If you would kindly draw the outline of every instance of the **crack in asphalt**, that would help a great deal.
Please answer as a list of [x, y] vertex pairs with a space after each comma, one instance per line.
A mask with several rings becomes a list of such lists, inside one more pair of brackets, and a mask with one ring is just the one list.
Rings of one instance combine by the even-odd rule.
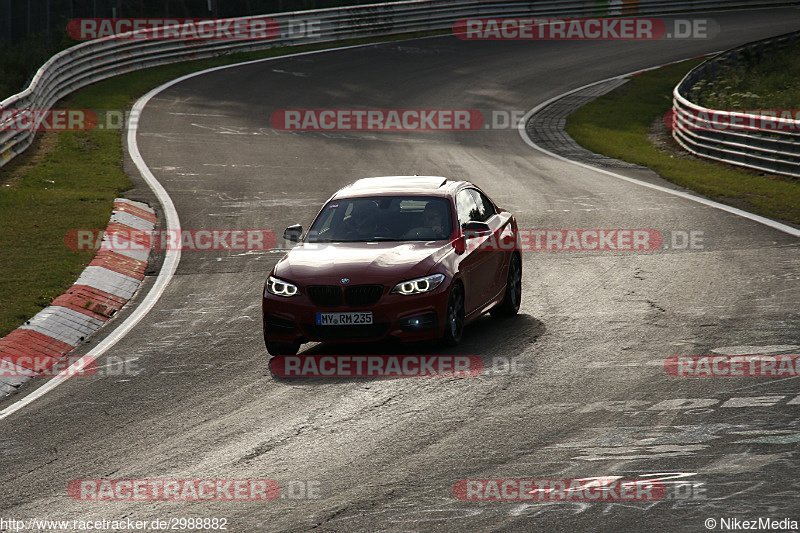
[[290, 435], [274, 443], [268, 442], [256, 447], [254, 451], [244, 456], [234, 463], [237, 464], [245, 463], [263, 455], [283, 445], [288, 441], [300, 435], [304, 429], [308, 427], [306, 424], [295, 429], [294, 435]]

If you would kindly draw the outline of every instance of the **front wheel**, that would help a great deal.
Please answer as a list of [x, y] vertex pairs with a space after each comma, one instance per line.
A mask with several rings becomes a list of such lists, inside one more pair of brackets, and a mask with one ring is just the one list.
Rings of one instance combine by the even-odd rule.
[[455, 346], [460, 342], [463, 335], [465, 317], [464, 306], [464, 293], [463, 286], [458, 282], [454, 282], [451, 288], [448, 300], [445, 329], [443, 339], [444, 344], [448, 346]]
[[265, 342], [268, 353], [272, 356], [291, 355], [296, 355], [300, 347], [300, 343], [279, 343], [268, 341]]
[[491, 311], [491, 314], [496, 317], [508, 317], [517, 314], [519, 310], [521, 301], [522, 277], [521, 261], [519, 255], [515, 253], [511, 256], [509, 267], [505, 295], [500, 305]]

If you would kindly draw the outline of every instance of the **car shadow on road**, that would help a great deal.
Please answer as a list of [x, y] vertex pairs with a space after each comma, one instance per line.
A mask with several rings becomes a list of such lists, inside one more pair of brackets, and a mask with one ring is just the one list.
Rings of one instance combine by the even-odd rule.
[[[499, 319], [486, 315], [468, 324], [460, 345], [453, 347], [446, 347], [437, 342], [428, 342], [406, 343], [387, 341], [376, 343], [312, 343], [305, 345], [299, 356], [318, 356], [325, 355], [336, 356], [470, 356], [480, 358], [488, 370], [499, 357], [508, 361], [522, 356], [529, 348], [546, 331], [545, 324], [530, 315], [519, 314], [512, 317]], [[281, 376], [272, 371], [274, 365], [278, 364], [287, 356], [278, 356], [270, 359], [270, 375], [276, 381], [310, 385], [333, 381], [338, 382], [384, 379], [400, 379], [397, 377], [341, 377], [337, 376], [289, 377]]]

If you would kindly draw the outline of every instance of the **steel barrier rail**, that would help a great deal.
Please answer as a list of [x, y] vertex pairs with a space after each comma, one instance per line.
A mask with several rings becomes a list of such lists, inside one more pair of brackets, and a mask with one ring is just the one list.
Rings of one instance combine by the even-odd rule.
[[[323, 9], [228, 19], [233, 22], [270, 18], [278, 23], [281, 33], [274, 39], [223, 40], [175, 39], [159, 40], [135, 38], [145, 36], [147, 29], [120, 35], [132, 38], [122, 39], [108, 37], [79, 44], [54, 55], [37, 72], [27, 89], [0, 102], [0, 167], [29, 147], [43, 117], [39, 114], [32, 117], [34, 124], [30, 129], [15, 129], [12, 113], [21, 113], [20, 117], [31, 117], [31, 110], [48, 111], [62, 98], [82, 87], [107, 78], [141, 69], [178, 62], [275, 47], [327, 42], [347, 39], [404, 34], [416, 32], [452, 30], [453, 25], [458, 19], [484, 17], [595, 17], [629, 15], [675, 14], [714, 9], [750, 8], [798, 4], [798, 1], [762, 0], [639, 0], [634, 12], [627, 6], [600, 6], [593, 0], [498, 1], [456, 0], [414, 0], [410, 1]], [[314, 35], [286, 32], [290, 24], [316, 22]]]
[[725, 67], [733, 67], [750, 58], [761, 57], [793, 46], [800, 41], [800, 31], [751, 43], [729, 50], [710, 59], [690, 71], [673, 90], [673, 138], [686, 150], [695, 155], [731, 164], [767, 172], [800, 177], [800, 121], [795, 118], [773, 117], [748, 113], [704, 108], [690, 101], [692, 88], [700, 81], [712, 81]]

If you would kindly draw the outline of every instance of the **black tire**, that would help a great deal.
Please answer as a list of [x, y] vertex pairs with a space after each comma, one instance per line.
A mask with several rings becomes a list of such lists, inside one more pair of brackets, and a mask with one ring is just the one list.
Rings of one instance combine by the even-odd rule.
[[465, 318], [464, 303], [464, 289], [460, 282], [454, 282], [450, 290], [445, 320], [445, 328], [442, 340], [446, 346], [456, 346], [461, 340], [463, 335]]
[[271, 356], [292, 355], [296, 355], [300, 347], [300, 343], [280, 343], [272, 342], [265, 340], [266, 347], [268, 352]]
[[511, 257], [509, 265], [506, 287], [504, 298], [498, 306], [491, 310], [492, 317], [508, 317], [516, 315], [520, 309], [522, 284], [521, 281], [522, 275], [521, 260], [518, 254], [514, 253]]

